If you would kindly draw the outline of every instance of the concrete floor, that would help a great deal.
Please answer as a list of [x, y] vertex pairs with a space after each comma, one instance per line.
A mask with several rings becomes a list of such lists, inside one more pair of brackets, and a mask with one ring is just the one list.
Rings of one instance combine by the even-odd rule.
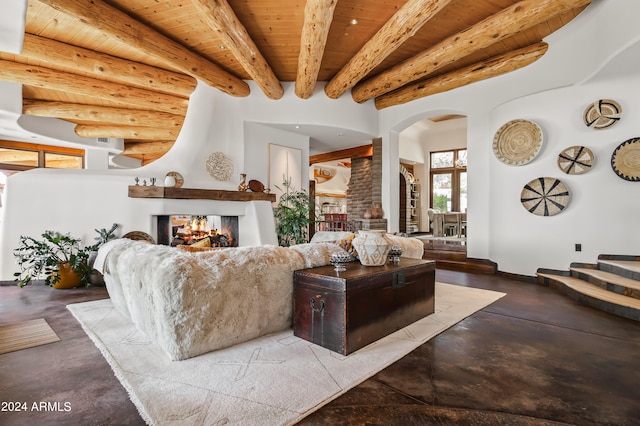
[[[439, 335], [397, 362], [303, 420], [302, 425], [536, 425], [557, 424], [592, 425], [640, 425], [640, 323], [613, 316], [579, 304], [549, 288], [493, 275], [478, 275], [438, 269], [436, 276], [438, 281], [506, 292], [506, 296]], [[22, 289], [12, 286], [0, 286], [0, 324], [44, 317], [62, 340], [56, 343], [0, 355], [0, 402], [27, 402], [27, 411], [0, 411], [0, 425], [143, 425], [143, 421], [104, 359], [66, 308], [67, 304], [108, 297], [104, 288], [56, 290], [36, 285]], [[34, 402], [50, 402], [55, 411], [32, 410]]]

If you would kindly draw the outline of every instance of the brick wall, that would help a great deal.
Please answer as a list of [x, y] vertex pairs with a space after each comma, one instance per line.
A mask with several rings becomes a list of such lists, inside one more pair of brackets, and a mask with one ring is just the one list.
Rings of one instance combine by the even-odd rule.
[[372, 158], [353, 158], [351, 161], [351, 176], [347, 190], [347, 208], [349, 221], [361, 221], [366, 210], [372, 207], [372, 203], [382, 203], [382, 138], [372, 139], [373, 153]]

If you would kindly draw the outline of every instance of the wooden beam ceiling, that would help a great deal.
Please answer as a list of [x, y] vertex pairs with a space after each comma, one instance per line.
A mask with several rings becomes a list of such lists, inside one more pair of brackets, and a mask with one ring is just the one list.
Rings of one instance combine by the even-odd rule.
[[197, 79], [232, 96], [247, 96], [250, 88], [245, 80], [253, 80], [270, 100], [283, 97], [282, 81], [295, 81], [295, 94], [302, 99], [320, 95], [315, 90], [317, 82], [326, 82], [325, 95], [336, 99], [351, 89], [352, 98], [358, 103], [374, 98], [377, 109], [391, 107], [518, 69], [540, 58], [548, 48], [541, 40], [578, 16], [591, 0], [494, 0], [485, 3], [474, 0], [282, 0], [188, 0], [29, 0], [23, 52], [19, 55], [0, 52], [0, 79], [23, 84], [23, 113], [63, 119], [75, 123], [77, 133], [92, 137], [124, 137], [125, 154], [151, 162], [171, 147], [183, 123], [189, 98]]

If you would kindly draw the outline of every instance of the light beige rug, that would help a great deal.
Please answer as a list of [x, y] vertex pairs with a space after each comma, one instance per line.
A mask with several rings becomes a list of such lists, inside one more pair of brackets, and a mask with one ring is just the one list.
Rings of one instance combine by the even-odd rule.
[[399, 359], [426, 341], [470, 315], [502, 297], [503, 293], [446, 284], [436, 283], [435, 294], [435, 313], [416, 322], [348, 356], [343, 356], [296, 337], [291, 330], [266, 336], [241, 344], [182, 361], [172, 361], [114, 309], [109, 299], [76, 304], [67, 306], [103, 354], [147, 423], [154, 425], [284, 425], [293, 424]]
[[59, 341], [61, 341], [43, 317], [38, 319], [30, 320], [4, 325], [0, 325], [0, 354], [16, 351]]

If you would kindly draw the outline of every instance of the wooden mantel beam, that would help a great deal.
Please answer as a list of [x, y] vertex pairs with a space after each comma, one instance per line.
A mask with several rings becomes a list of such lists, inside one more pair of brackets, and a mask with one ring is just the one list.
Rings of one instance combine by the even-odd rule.
[[541, 42], [533, 45], [503, 54], [482, 62], [421, 82], [405, 86], [392, 92], [387, 93], [375, 99], [375, 105], [377, 109], [381, 109], [409, 102], [419, 98], [446, 91], [516, 70], [532, 63], [544, 55], [548, 48], [547, 43]]
[[0, 80], [5, 80], [32, 86], [46, 88], [78, 94], [84, 96], [103, 99], [142, 109], [162, 111], [184, 115], [188, 104], [188, 99], [134, 87], [78, 75], [6, 60], [0, 60]]
[[93, 74], [98, 78], [158, 91], [184, 97], [189, 97], [196, 87], [196, 80], [190, 76], [173, 72], [115, 57], [35, 35], [27, 33], [24, 36], [24, 41], [21, 56], [41, 61], [56, 66], [69, 67], [76, 70]]
[[204, 82], [209, 85], [234, 96], [247, 96], [250, 91], [248, 84], [224, 70], [220, 67], [174, 41], [168, 38], [123, 12], [99, 0], [37, 0], [40, 2], [77, 19], [132, 47], [163, 61], [168, 65]]
[[313, 95], [325, 48], [337, 0], [307, 0], [304, 13], [304, 20], [300, 44], [300, 48], [295, 85], [295, 92], [297, 96], [303, 99], [308, 99]]
[[385, 24], [349, 61], [329, 82], [324, 89], [327, 96], [334, 99], [338, 98], [368, 74], [403, 43], [411, 37], [426, 23], [451, 2], [451, 0], [410, 0], [394, 14]]
[[69, 103], [37, 100], [31, 99], [23, 99], [23, 114], [37, 116], [58, 118], [73, 121], [94, 122], [136, 126], [156, 127], [165, 128], [180, 127], [184, 120], [184, 116], [158, 111], [141, 110]]
[[279, 99], [284, 95], [284, 90], [280, 82], [252, 39], [226, 0], [192, 0], [192, 2], [200, 12], [200, 16], [217, 34], [222, 40], [225, 47], [230, 50], [236, 59], [254, 81], [270, 99]]
[[589, 4], [592, 0], [523, 0], [515, 4], [459, 33], [452, 35], [434, 46], [370, 79], [356, 85], [352, 91], [352, 96], [355, 101], [361, 103], [371, 98], [380, 96], [412, 82], [423, 78], [439, 69], [473, 53], [525, 30], [574, 8], [582, 7]]

